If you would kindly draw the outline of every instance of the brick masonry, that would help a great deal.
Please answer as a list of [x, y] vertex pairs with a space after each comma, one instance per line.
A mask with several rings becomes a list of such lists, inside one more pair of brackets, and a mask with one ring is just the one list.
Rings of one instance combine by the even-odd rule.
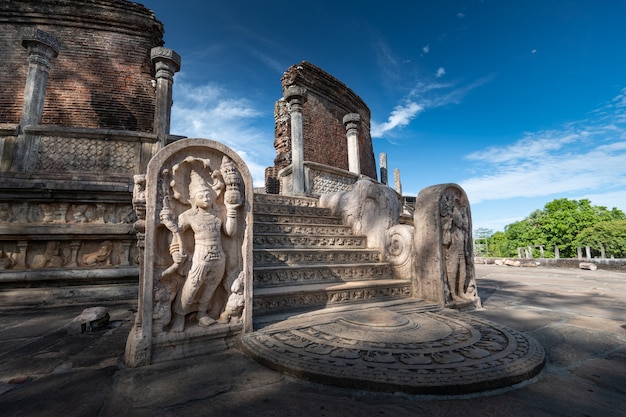
[[[348, 170], [348, 158], [346, 130], [343, 124], [343, 117], [348, 113], [358, 113], [361, 117], [358, 132], [361, 173], [375, 179], [377, 178], [376, 168], [370, 131], [370, 111], [364, 101], [342, 82], [309, 62], [304, 61], [299, 64], [291, 66], [285, 73], [281, 80], [283, 91], [291, 85], [297, 85], [307, 88], [307, 94], [303, 109], [304, 160]], [[290, 120], [287, 103], [280, 99], [275, 106], [275, 141], [276, 157], [273, 166], [266, 171], [266, 188], [271, 192], [272, 176], [291, 163]]]
[[78, 2], [74, 0], [41, 0], [37, 1], [9, 0], [0, 3], [0, 49], [3, 63], [0, 67], [0, 77], [3, 93], [0, 97], [0, 123], [19, 124], [23, 103], [24, 88], [28, 66], [28, 50], [22, 46], [22, 31], [29, 27], [36, 27], [55, 36], [61, 43], [60, 55], [53, 59], [48, 81], [43, 114], [42, 124], [151, 132], [154, 118], [155, 92], [151, 82], [154, 78], [154, 70], [150, 58], [150, 48], [163, 45], [163, 24], [156, 19], [151, 11], [139, 4], [123, 0], [92, 0]]

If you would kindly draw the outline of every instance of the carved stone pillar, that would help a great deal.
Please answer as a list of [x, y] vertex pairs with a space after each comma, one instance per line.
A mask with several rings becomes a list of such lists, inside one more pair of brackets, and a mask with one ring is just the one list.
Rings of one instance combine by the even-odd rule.
[[161, 147], [166, 145], [167, 137], [170, 132], [170, 125], [172, 101], [172, 93], [174, 78], [174, 74], [180, 70], [181, 61], [180, 57], [174, 50], [162, 47], [156, 47], [151, 50], [151, 58], [156, 70], [156, 102], [153, 129], [158, 138]]
[[[17, 141], [5, 143], [3, 159], [13, 161], [11, 169], [15, 171], [27, 171], [36, 163], [37, 139], [33, 134], [24, 134], [24, 126], [37, 125], [41, 123], [49, 71], [51, 67], [51, 60], [57, 56], [60, 48], [60, 42], [52, 35], [36, 28], [30, 28], [24, 31], [21, 44], [28, 49], [28, 71], [25, 85], [23, 106], [18, 133]], [[8, 169], [9, 165], [5, 162], [3, 169]]]
[[357, 113], [348, 113], [343, 118], [343, 123], [346, 129], [348, 149], [348, 161], [349, 171], [357, 174], [361, 174], [360, 165], [360, 157], [358, 137], [358, 128], [360, 120], [360, 115]]
[[384, 151], [379, 154], [380, 168], [380, 181], [381, 183], [386, 185], [388, 182], [388, 176], [387, 159], [387, 155]]
[[27, 125], [37, 125], [41, 123], [45, 95], [49, 71], [51, 67], [51, 59], [56, 57], [60, 49], [59, 41], [52, 35], [36, 28], [31, 28], [24, 33], [22, 44], [28, 51], [29, 56], [28, 59], [29, 65], [24, 94], [24, 101], [20, 124], [22, 128]]
[[292, 171], [292, 188], [291, 193], [294, 195], [300, 195], [305, 193], [304, 156], [303, 122], [302, 107], [305, 100], [306, 88], [295, 86], [290, 86], [285, 91], [284, 96], [289, 105], [290, 118], [291, 122], [291, 137]]
[[396, 192], [402, 196], [402, 187], [400, 175], [400, 170], [398, 169], [394, 169], [394, 188]]

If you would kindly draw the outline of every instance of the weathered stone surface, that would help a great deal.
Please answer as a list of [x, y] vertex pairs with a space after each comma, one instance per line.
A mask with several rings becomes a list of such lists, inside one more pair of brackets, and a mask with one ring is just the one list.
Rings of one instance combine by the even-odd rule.
[[463, 189], [455, 184], [443, 184], [424, 188], [418, 195], [415, 203], [414, 222], [415, 226], [414, 243], [415, 255], [414, 259], [416, 296], [456, 309], [480, 308], [480, 300], [478, 296], [474, 268], [471, 212], [468, 199]]
[[368, 247], [384, 251], [386, 245], [388, 228], [398, 224], [400, 212], [400, 206], [397, 194], [391, 189], [368, 178], [362, 177], [355, 185], [351, 191], [329, 194], [325, 194], [320, 197], [320, 206], [330, 208], [332, 215], [338, 215], [342, 217], [345, 224], [351, 226], [356, 235], [366, 235], [368, 239]]
[[538, 374], [543, 366], [545, 357], [543, 349], [537, 342], [515, 330], [465, 314], [446, 311], [418, 301], [373, 307], [363, 306], [358, 309], [341, 312], [310, 314], [292, 318], [244, 336], [243, 345], [246, 352], [268, 366], [286, 373], [319, 382], [342, 386], [379, 391], [399, 391], [417, 394], [433, 394], [458, 395], [496, 389], [522, 382]]
[[[230, 347], [241, 332], [252, 328], [252, 217], [253, 195], [252, 180], [246, 165], [237, 154], [222, 144], [206, 139], [182, 139], [164, 148], [150, 161], [145, 179], [138, 175], [134, 192], [134, 204], [139, 218], [135, 226], [140, 234], [139, 245], [142, 250], [139, 308], [135, 325], [128, 338], [126, 361], [129, 366], [139, 366], [161, 361], [203, 354]], [[238, 316], [229, 315], [228, 320], [219, 320], [232, 294], [233, 283], [242, 276], [244, 308]]]
[[521, 261], [508, 259], [504, 261], [504, 265], [508, 266], [519, 267], [521, 266]]
[[[412, 417], [416, 415], [456, 417], [471, 417], [479, 413], [490, 416], [550, 417], [555, 416], [584, 416], [623, 417], [626, 413], [626, 374], [621, 370], [626, 358], [624, 349], [613, 344], [574, 345], [574, 349], [583, 348], [574, 366], [549, 361], [541, 374], [529, 383], [486, 395], [435, 399], [431, 397], [394, 393], [380, 393], [318, 384], [290, 377], [266, 368], [235, 350], [137, 368], [128, 368], [123, 365], [124, 339], [131, 325], [133, 304], [124, 304], [110, 311], [112, 321], [124, 317], [124, 326], [103, 332], [88, 333], [67, 338], [65, 325], [81, 312], [82, 308], [3, 310], [0, 315], [0, 401], [3, 415], [41, 417], [60, 414], [66, 417], [97, 415], [101, 417], [138, 416], [229, 416], [256, 417], [260, 415], [282, 417], [356, 416], [384, 416]], [[484, 309], [467, 313], [525, 331], [543, 327], [554, 329], [576, 326], [584, 333], [571, 333], [573, 342], [583, 334], [612, 333], [617, 341], [624, 338], [623, 319], [626, 315], [626, 278], [624, 272], [598, 270], [591, 274], [576, 268], [504, 268], [477, 264], [476, 271]], [[8, 385], [8, 379], [26, 375], [32, 378], [22, 385]], [[52, 373], [67, 363], [72, 365], [61, 373]], [[593, 308], [580, 310], [594, 299]], [[548, 343], [545, 350], [549, 355], [553, 345]], [[538, 289], [544, 294], [540, 297], [534, 296]]]
[[68, 335], [74, 335], [86, 332], [101, 330], [107, 328], [109, 323], [109, 315], [108, 308], [104, 307], [92, 307], [84, 310], [79, 316], [75, 317], [69, 325]]
[[579, 268], [581, 269], [594, 271], [598, 268], [596, 264], [589, 262], [583, 262], [579, 263]]

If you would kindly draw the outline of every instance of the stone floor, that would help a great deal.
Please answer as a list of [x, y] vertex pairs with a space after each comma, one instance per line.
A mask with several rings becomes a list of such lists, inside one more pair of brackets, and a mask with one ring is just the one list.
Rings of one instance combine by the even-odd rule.
[[199, 358], [171, 362], [130, 370], [123, 365], [124, 346], [133, 315], [132, 306], [111, 306], [111, 327], [107, 330], [73, 336], [66, 335], [69, 323], [83, 308], [20, 311], [0, 308], [0, 416], [6, 416], [281, 416], [505, 416], [626, 416], [626, 273], [543, 268], [517, 268], [477, 264], [478, 285], [485, 309], [471, 314], [518, 330], [538, 341], [545, 348], [547, 364], [541, 374], [532, 381], [513, 388], [462, 397], [433, 397], [363, 391], [322, 385], [293, 378], [265, 368], [237, 351], [224, 352]]

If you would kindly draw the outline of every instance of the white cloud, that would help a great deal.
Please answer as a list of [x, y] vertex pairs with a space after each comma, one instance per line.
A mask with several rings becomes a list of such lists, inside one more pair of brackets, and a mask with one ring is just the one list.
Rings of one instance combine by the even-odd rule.
[[458, 12], [456, 16], [460, 19], [462, 19], [466, 17], [465, 13], [461, 12]]
[[387, 121], [381, 124], [372, 121], [371, 126], [371, 136], [374, 138], [379, 138], [383, 136], [388, 132], [396, 128], [405, 126], [409, 124], [411, 120], [415, 118], [418, 114], [424, 110], [424, 107], [414, 102], [409, 101], [404, 105], [395, 107], [389, 116]]
[[500, 146], [493, 146], [468, 155], [467, 159], [477, 162], [473, 167], [477, 175], [461, 183], [473, 204], [489, 200], [499, 200], [520, 197], [528, 197], [551, 196], [575, 193], [595, 196], [589, 199], [595, 204], [602, 204], [602, 195], [624, 197], [626, 190], [626, 120], [623, 113], [625, 108], [618, 106], [622, 102], [613, 100], [611, 104], [603, 107], [598, 118], [586, 119], [566, 124], [560, 129], [525, 134], [523, 138], [512, 144]]
[[[482, 78], [464, 86], [457, 87], [454, 83], [430, 82], [420, 82], [409, 92], [404, 100], [406, 104], [395, 106], [385, 123], [378, 123], [372, 119], [371, 124], [371, 134], [372, 138], [380, 138], [387, 134], [390, 134], [396, 128], [403, 127], [407, 125], [420, 113], [428, 109], [442, 106], [450, 104], [458, 104], [464, 96], [474, 89], [490, 81], [492, 76]], [[440, 68], [440, 71], [445, 72], [444, 68]]]
[[258, 127], [255, 123], [259, 118], [267, 116], [254, 107], [250, 101], [244, 98], [235, 97], [223, 87], [211, 83], [198, 86], [185, 83], [183, 75], [183, 81], [177, 79], [174, 85], [174, 101], [172, 109], [171, 128], [171, 134], [190, 137], [213, 139], [226, 145], [238, 153], [247, 164], [253, 178], [254, 186], [262, 186], [264, 182], [264, 173], [265, 167], [272, 165], [273, 156], [273, 129], [266, 130]]
[[439, 78], [446, 74], [446, 72], [444, 68], [443, 67], [439, 67], [436, 73], [436, 77]]
[[430, 47], [428, 44], [426, 45], [422, 48], [422, 50], [424, 54], [428, 54], [430, 51]]

